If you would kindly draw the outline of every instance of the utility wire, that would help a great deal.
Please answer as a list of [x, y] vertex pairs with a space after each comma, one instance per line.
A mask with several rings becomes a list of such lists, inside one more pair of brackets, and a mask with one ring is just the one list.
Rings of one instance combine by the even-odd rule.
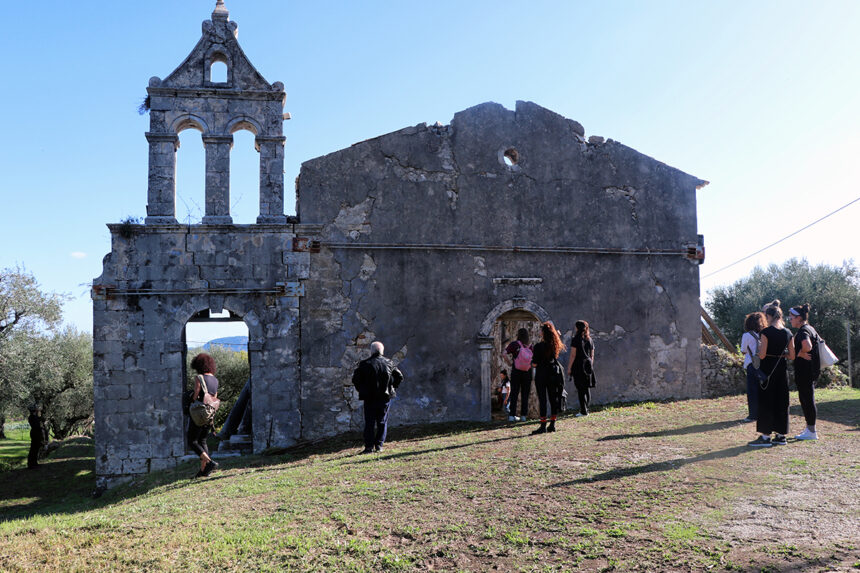
[[857, 198], [822, 217], [782, 238], [759, 250], [736, 261], [704, 276], [701, 278], [706, 278], [718, 273], [744, 261], [776, 245], [805, 230], [826, 219], [856, 202], [860, 201], [860, 197]]

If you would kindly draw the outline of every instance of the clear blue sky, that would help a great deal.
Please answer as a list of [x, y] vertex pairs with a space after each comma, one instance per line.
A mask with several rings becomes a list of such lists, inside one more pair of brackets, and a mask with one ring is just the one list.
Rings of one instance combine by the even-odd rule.
[[[705, 235], [707, 262], [700, 268], [703, 277], [860, 196], [860, 1], [736, 1], [523, 1], [348, 2], [268, 0], [225, 0], [245, 52], [268, 81], [283, 81], [287, 94], [285, 186], [291, 191], [301, 163], [359, 141], [422, 122], [448, 124], [456, 111], [490, 100], [512, 109], [516, 100], [531, 100], [583, 124], [587, 134], [612, 138], [711, 183], [698, 192], [699, 232]], [[23, 264], [47, 290], [72, 294], [64, 314], [67, 322], [90, 332], [92, 325], [88, 283], [101, 273], [101, 258], [111, 250], [106, 224], [146, 213], [148, 116], [136, 113], [150, 76], [166, 77], [190, 52], [215, 5], [215, 0], [79, 1], [3, 2], [4, 34], [0, 35], [4, 63], [0, 95], [0, 123], [3, 127], [0, 190], [0, 268]], [[702, 280], [702, 293], [747, 275], [753, 267], [798, 256], [837, 265], [860, 254], [857, 236], [860, 202], [841, 213], [748, 261]], [[203, 193], [203, 152], [198, 131], [183, 131], [178, 159], [178, 217], [199, 219]], [[250, 135], [239, 132], [233, 151], [232, 186], [235, 222], [251, 222], [256, 215], [257, 162]], [[287, 215], [295, 212], [288, 192]]]

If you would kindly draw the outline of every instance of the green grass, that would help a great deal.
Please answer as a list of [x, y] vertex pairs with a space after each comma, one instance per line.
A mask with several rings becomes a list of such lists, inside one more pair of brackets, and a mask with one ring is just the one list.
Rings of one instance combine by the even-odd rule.
[[30, 445], [29, 430], [29, 426], [26, 421], [13, 421], [5, 423], [4, 428], [7, 440], [0, 440], [0, 471], [8, 470], [26, 464], [26, 459], [28, 455]]
[[[652, 571], [656, 570], [731, 571], [848, 569], [860, 559], [849, 524], [860, 509], [856, 496], [834, 497], [834, 492], [852, 492], [860, 476], [857, 460], [860, 453], [860, 390], [819, 391], [820, 441], [764, 450], [745, 448], [755, 429], [738, 421], [744, 414], [744, 397], [610, 406], [584, 419], [561, 418], [557, 433], [531, 437], [532, 425], [458, 423], [390, 429], [391, 443], [382, 454], [359, 456], [360, 438], [352, 434], [273, 456], [252, 456], [223, 462], [223, 469], [204, 480], [193, 480], [194, 463], [148, 475], [93, 500], [93, 445], [87, 438], [72, 439], [34, 472], [22, 468], [0, 473], [0, 571], [210, 570], [229, 571], [483, 571], [495, 568], [505, 571]], [[803, 503], [820, 509], [815, 525], [785, 502], [784, 492], [793, 492]], [[771, 525], [780, 522], [779, 544], [759, 543]], [[792, 408], [792, 428], [803, 426], [797, 407]], [[817, 528], [818, 539], [809, 538], [809, 527]]]

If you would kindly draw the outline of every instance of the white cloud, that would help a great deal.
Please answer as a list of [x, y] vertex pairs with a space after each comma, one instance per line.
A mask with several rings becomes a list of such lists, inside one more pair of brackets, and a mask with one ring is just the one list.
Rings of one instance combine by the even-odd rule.
[[78, 251], [74, 251], [76, 252], [71, 252], [70, 255], [72, 258], [79, 259], [83, 259], [87, 257], [87, 253]]

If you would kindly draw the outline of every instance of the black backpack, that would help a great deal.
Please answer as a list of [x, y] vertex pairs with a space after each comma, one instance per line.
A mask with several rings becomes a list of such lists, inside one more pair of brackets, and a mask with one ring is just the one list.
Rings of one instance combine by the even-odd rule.
[[801, 327], [800, 330], [805, 330], [810, 339], [811, 345], [812, 347], [810, 352], [812, 379], [814, 381], [818, 380], [821, 372], [821, 368], [819, 344], [820, 338], [815, 330], [807, 324]]

